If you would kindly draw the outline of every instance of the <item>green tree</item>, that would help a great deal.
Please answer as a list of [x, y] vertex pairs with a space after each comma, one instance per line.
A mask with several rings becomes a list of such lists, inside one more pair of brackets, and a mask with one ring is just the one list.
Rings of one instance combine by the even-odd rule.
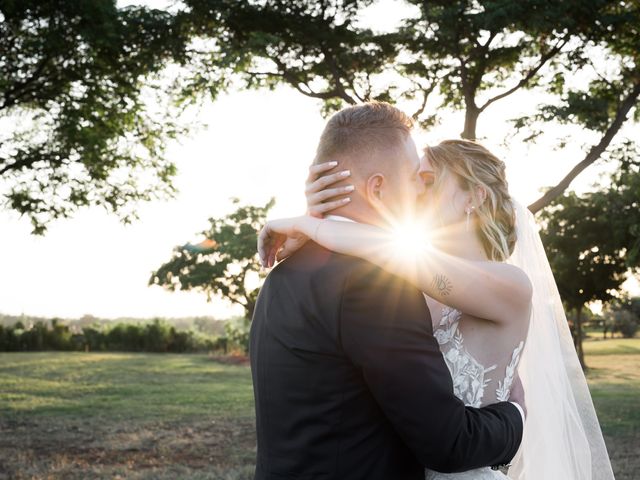
[[[250, 331], [250, 318], [233, 318], [227, 321], [225, 325], [225, 338], [227, 342], [241, 348], [245, 353], [249, 353]], [[225, 345], [225, 354], [227, 347], [229, 345]]]
[[[588, 167], [601, 159], [607, 160], [612, 166], [619, 163], [624, 167], [625, 162], [617, 162], [622, 158], [637, 155], [637, 144], [634, 135], [619, 135], [630, 116], [636, 124], [640, 118], [640, 37], [635, 26], [640, 25], [640, 2], [636, 0], [627, 0], [616, 2], [607, 2], [598, 15], [596, 33], [588, 37], [584, 48], [569, 52], [565, 61], [558, 64], [554, 74], [556, 80], [553, 87], [554, 99], [549, 103], [539, 106], [538, 111], [527, 118], [516, 120], [517, 128], [525, 126], [527, 139], [535, 139], [541, 132], [552, 130], [554, 125], [578, 125], [594, 139], [593, 143], [585, 146], [584, 155], [566, 175], [554, 186], [546, 191], [543, 196], [529, 206], [532, 211], [538, 211], [567, 189], [573, 180]], [[559, 138], [558, 148], [563, 149], [571, 140], [567, 138]]]
[[[265, 2], [246, 0], [185, 0], [185, 22], [218, 49], [221, 43], [231, 58], [243, 57], [235, 72], [248, 88], [272, 87], [283, 82], [306, 96], [322, 100], [325, 114], [341, 106], [371, 100], [412, 101], [416, 106], [413, 116], [424, 126], [434, 124], [442, 107], [465, 110], [462, 137], [476, 139], [479, 117], [492, 105], [523, 89], [534, 89], [552, 98], [555, 103], [544, 105], [524, 118], [514, 120], [531, 142], [552, 123], [575, 122], [589, 132], [596, 141], [563, 180], [530, 206], [532, 211], [538, 211], [564, 192], [577, 175], [599, 158], [604, 158], [630, 113], [637, 106], [640, 89], [638, 66], [639, 38], [635, 29], [628, 26], [640, 24], [640, 11], [637, 0], [573, 0], [560, 2], [549, 0], [526, 0], [515, 2], [501, 0], [409, 1], [403, 3], [415, 6], [417, 14], [391, 33], [378, 33], [362, 26], [358, 20], [363, 10], [376, 2], [369, 0], [269, 0]], [[198, 75], [199, 90], [206, 90], [207, 81]], [[441, 101], [427, 108], [429, 100], [435, 96]], [[205, 62], [197, 71], [208, 71], [207, 56]]]
[[623, 295], [610, 302], [605, 312], [605, 316], [611, 326], [612, 332], [620, 332], [624, 338], [633, 338], [640, 327], [640, 297], [631, 298], [627, 295]]
[[541, 236], [562, 298], [565, 304], [574, 314], [574, 324], [572, 330], [577, 351], [581, 364], [586, 368], [582, 344], [583, 338], [583, 311], [587, 303], [598, 300], [606, 302], [614, 298], [614, 294], [625, 280], [628, 267], [624, 256], [625, 247], [618, 242], [616, 236], [612, 235], [610, 218], [618, 213], [612, 206], [609, 192], [598, 191], [579, 196], [572, 192], [556, 199], [550, 208], [543, 210], [540, 215], [542, 222]]
[[464, 124], [461, 134], [463, 138], [476, 140], [478, 119], [491, 105], [510, 96], [519, 90], [550, 83], [540, 73], [545, 66], [553, 67], [563, 57], [570, 40], [581, 47], [583, 42], [577, 41], [591, 34], [600, 11], [607, 2], [599, 0], [588, 3], [580, 0], [561, 2], [534, 0], [516, 2], [463, 0], [449, 1], [444, 0], [425, 2], [416, 0], [408, 2], [420, 7], [420, 17], [407, 20], [401, 31], [404, 46], [411, 55], [411, 61], [400, 65], [402, 70], [414, 78], [438, 79], [438, 91], [443, 95], [443, 106], [465, 110]]
[[[193, 290], [205, 292], [209, 301], [216, 295], [222, 296], [231, 302], [244, 308], [246, 320], [252, 318], [259, 291], [260, 282], [265, 276], [256, 252], [257, 235], [265, 223], [267, 214], [276, 202], [272, 199], [264, 206], [240, 206], [232, 213], [222, 218], [209, 218], [210, 228], [202, 233], [207, 240], [198, 245], [188, 244], [174, 248], [173, 257], [150, 276], [149, 285], [159, 285], [171, 291], [182, 290]], [[234, 205], [238, 205], [240, 200], [234, 199]]]
[[[224, 48], [224, 55], [203, 56], [196, 59], [204, 62], [203, 68], [194, 69], [198, 73], [211, 67], [218, 70], [221, 56], [243, 60], [233, 62], [234, 72], [245, 88], [272, 88], [284, 82], [303, 95], [323, 100], [327, 112], [346, 104], [354, 104], [372, 99], [392, 100], [391, 92], [384, 85], [375, 91], [372, 77], [381, 73], [395, 58], [398, 51], [390, 35], [376, 35], [372, 30], [356, 26], [358, 16], [362, 9], [374, 3], [374, 0], [271, 0], [259, 3], [247, 0], [187, 0], [183, 22], [201, 37], [209, 40], [208, 47], [215, 49]], [[197, 73], [198, 82], [192, 83], [200, 90], [206, 90], [210, 83]], [[215, 86], [218, 78], [212, 78]]]
[[[321, 100], [325, 114], [343, 106], [369, 100], [408, 101], [416, 107], [412, 114], [424, 127], [438, 121], [437, 113], [451, 108], [465, 111], [462, 136], [475, 139], [482, 113], [522, 89], [534, 89], [552, 100], [514, 123], [530, 142], [559, 122], [579, 125], [595, 139], [572, 170], [530, 207], [535, 212], [563, 193], [579, 173], [599, 159], [611, 160], [614, 149], [628, 144], [620, 133], [631, 115], [638, 121], [640, 35], [633, 26], [640, 24], [639, 0], [525, 0], [514, 2], [502, 0], [404, 1], [417, 12], [392, 32], [382, 34], [362, 25], [361, 12], [377, 2], [370, 0], [186, 0], [169, 12], [136, 7], [116, 8], [114, 0], [90, 2], [49, 2], [0, 0], [1, 113], [12, 118], [29, 117], [23, 129], [17, 121], [0, 143], [0, 172], [7, 206], [30, 217], [36, 233], [42, 233], [51, 219], [70, 215], [81, 206], [99, 204], [128, 220], [135, 217], [135, 202], [172, 194], [175, 168], [163, 155], [165, 140], [181, 133], [170, 108], [151, 109], [145, 100], [154, 92], [183, 106], [212, 97], [229, 88], [272, 88], [285, 83], [304, 95]], [[179, 63], [172, 73], [174, 82], [160, 81], [166, 65]]]
[[611, 315], [609, 311], [605, 311], [601, 318], [600, 324], [603, 330], [603, 339], [606, 339], [609, 332], [611, 339], [615, 332], [615, 318]]
[[48, 348], [55, 350], [70, 350], [72, 347], [71, 341], [72, 335], [68, 325], [64, 324], [58, 319], [52, 319], [51, 324], [51, 330], [47, 332], [48, 334]]
[[[610, 231], [615, 237], [616, 242], [625, 247], [625, 258], [629, 268], [635, 270], [640, 268], [640, 150], [628, 144], [621, 147], [616, 153], [620, 162], [620, 166], [612, 175], [609, 187], [609, 196], [612, 211], [616, 213], [609, 218], [610, 224]], [[640, 315], [640, 311], [636, 312]]]
[[179, 133], [167, 93], [171, 90], [162, 79], [161, 73], [170, 60], [184, 58], [188, 36], [180, 29], [176, 18], [167, 12], [139, 7], [117, 8], [115, 0], [74, 1], [0, 0], [0, 112], [5, 122], [0, 133], [0, 191], [4, 206], [30, 218], [34, 233], [42, 235], [51, 219], [70, 216], [80, 207], [99, 204], [128, 222], [135, 217], [135, 202], [172, 195], [175, 166], [163, 157], [165, 142]]
[[405, 20], [396, 32], [378, 33], [362, 26], [358, 20], [364, 9], [376, 3], [372, 0], [273, 0], [259, 3], [248, 0], [187, 0], [187, 22], [193, 22], [202, 33], [225, 38], [227, 51], [243, 52], [245, 62], [238, 72], [247, 87], [271, 87], [279, 83], [287, 84], [306, 96], [324, 100], [326, 113], [341, 106], [375, 99], [392, 101], [419, 98], [421, 106], [413, 115], [427, 125], [436, 120], [432, 114], [422, 118], [428, 97], [436, 91], [442, 95], [442, 106], [466, 110], [462, 137], [475, 139], [478, 116], [489, 106], [521, 89], [537, 85], [543, 79], [539, 74], [542, 68], [558, 58], [570, 39], [586, 38], [594, 33], [597, 18], [609, 2], [605, 0], [556, 2], [548, 0], [531, 0], [520, 2], [462, 0], [425, 2], [416, 0], [402, 3], [415, 6], [419, 15]]

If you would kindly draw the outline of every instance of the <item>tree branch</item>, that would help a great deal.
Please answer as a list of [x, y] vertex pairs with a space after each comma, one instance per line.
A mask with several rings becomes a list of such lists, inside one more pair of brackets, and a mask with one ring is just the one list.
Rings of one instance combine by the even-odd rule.
[[470, 84], [470, 90], [473, 95], [475, 105], [475, 94], [481, 83], [485, 72], [490, 45], [497, 35], [497, 32], [491, 31], [489, 37], [484, 45], [476, 41], [476, 45], [479, 47], [476, 53], [477, 61], [477, 67]]
[[573, 167], [569, 173], [556, 185], [549, 190], [540, 198], [528, 206], [529, 210], [534, 214], [546, 206], [565, 191], [571, 183], [580, 173], [597, 160], [608, 147], [615, 136], [625, 121], [628, 114], [640, 97], [640, 81], [637, 81], [630, 92], [621, 103], [612, 122], [602, 137], [599, 143], [591, 148], [583, 160]]
[[1, 176], [8, 172], [12, 170], [18, 170], [23, 168], [28, 167], [35, 163], [36, 159], [29, 157], [30, 158], [25, 158], [6, 165], [0, 168], [0, 176]]
[[18, 100], [23, 97], [31, 91], [34, 91], [35, 86], [30, 89], [28, 87], [40, 77], [49, 62], [50, 58], [49, 55], [45, 55], [38, 64], [30, 77], [21, 82], [16, 82], [12, 88], [5, 92], [3, 96], [4, 98], [3, 103], [0, 107], [0, 109], [4, 109], [9, 108], [17, 104]]
[[430, 95], [437, 86], [437, 82], [433, 82], [427, 87], [419, 86], [420, 89], [423, 95], [423, 99], [421, 105], [412, 115], [412, 119], [417, 119], [424, 111], [426, 107], [428, 99]]
[[498, 31], [490, 31], [490, 35], [484, 45], [481, 44], [485, 51], [488, 51], [488, 49], [490, 45], [496, 37], [498, 33]]
[[[281, 73], [269, 73], [269, 75], [274, 75], [281, 76], [285, 81], [299, 92], [306, 96], [326, 100], [336, 98], [340, 98], [352, 105], [356, 104], [357, 102], [345, 92], [341, 85], [333, 85], [334, 88], [325, 92], [315, 92], [309, 87], [308, 83], [304, 82], [288, 70], [286, 65], [277, 58], [270, 58], [277, 66]], [[304, 85], [308, 90], [303, 89], [300, 85]]]
[[528, 71], [526, 75], [513, 87], [504, 92], [493, 97], [486, 101], [480, 108], [480, 112], [482, 112], [490, 105], [495, 102], [512, 94], [527, 84], [539, 71], [542, 67], [562, 49], [567, 42], [566, 36], [561, 39], [558, 44], [546, 53], [542, 55], [537, 65]]
[[[334, 82], [334, 90], [338, 93], [339, 97], [343, 99], [352, 105], [357, 103], [350, 95], [349, 96], [340, 81], [348, 76], [345, 71], [340, 68], [332, 54], [322, 44], [320, 48], [324, 56], [326, 64], [331, 72]], [[352, 80], [351, 82], [351, 86], [355, 93], [355, 90]]]

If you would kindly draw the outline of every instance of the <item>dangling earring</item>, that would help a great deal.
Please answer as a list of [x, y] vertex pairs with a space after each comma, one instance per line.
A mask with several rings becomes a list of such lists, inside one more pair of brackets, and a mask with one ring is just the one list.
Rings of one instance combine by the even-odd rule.
[[475, 207], [467, 207], [465, 211], [467, 216], [466, 219], [466, 231], [469, 232], [470, 216]]

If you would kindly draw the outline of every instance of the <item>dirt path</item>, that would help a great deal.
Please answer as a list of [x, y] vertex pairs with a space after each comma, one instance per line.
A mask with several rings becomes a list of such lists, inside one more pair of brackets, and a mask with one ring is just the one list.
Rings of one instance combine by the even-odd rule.
[[613, 467], [616, 480], [636, 480], [640, 479], [640, 432], [617, 437], [604, 436], [612, 462]]
[[252, 478], [255, 455], [254, 425], [252, 420], [238, 421], [211, 420], [198, 422], [129, 424], [99, 424], [73, 420], [33, 419], [9, 420], [3, 418], [0, 422], [0, 479], [2, 480], [115, 478], [130, 479], [175, 479], [179, 478], [241, 480]]
[[[172, 480], [179, 479], [210, 480], [252, 480], [255, 454], [254, 424], [252, 419], [238, 420], [214, 420], [183, 422], [109, 423], [107, 419], [102, 423], [95, 421], [43, 418], [10, 419], [0, 419], [0, 480], [53, 480], [108, 479]], [[637, 480], [640, 476], [640, 432], [621, 437], [606, 437], [617, 480]]]

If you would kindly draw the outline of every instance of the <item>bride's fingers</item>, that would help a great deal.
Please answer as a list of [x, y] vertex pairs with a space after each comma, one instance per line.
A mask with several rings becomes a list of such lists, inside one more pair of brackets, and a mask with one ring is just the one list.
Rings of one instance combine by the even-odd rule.
[[323, 214], [336, 209], [345, 205], [351, 201], [351, 197], [345, 197], [345, 198], [338, 200], [324, 203], [320, 203], [309, 207], [308, 214], [321, 219]]
[[309, 168], [309, 173], [306, 182], [307, 185], [317, 180], [320, 175], [331, 170], [337, 166], [339, 162], [333, 161], [329, 162], [324, 163], [311, 165]]
[[321, 203], [326, 201], [326, 200], [340, 196], [347, 195], [353, 192], [356, 188], [352, 185], [347, 185], [347, 186], [332, 188], [328, 188], [316, 193], [310, 194], [307, 197], [307, 202], [310, 207]]
[[276, 256], [276, 260], [279, 262], [290, 256], [302, 247], [306, 243], [306, 239], [304, 240], [298, 239], [288, 238], [284, 243], [282, 247], [277, 251]]
[[277, 251], [276, 256], [276, 260], [279, 262], [290, 256], [290, 255], [296, 251], [297, 250], [289, 246], [288, 246], [286, 242], [285, 244], [282, 248]]
[[277, 253], [280, 249], [282, 247], [283, 241], [282, 241], [274, 243], [271, 249], [269, 254], [268, 267], [270, 268], [274, 266], [276, 262]]
[[275, 260], [278, 262], [280, 262], [289, 256], [290, 256], [290, 253], [286, 247], [281, 248], [276, 254]]
[[269, 252], [274, 239], [272, 237], [274, 234], [267, 225], [261, 231], [258, 236], [258, 240], [257, 245], [258, 253], [263, 267], [266, 267], [269, 255]]
[[261, 254], [262, 263], [264, 268], [271, 268], [275, 263], [277, 252], [281, 249], [282, 245], [286, 242], [287, 238], [286, 236], [278, 235], [265, 245], [264, 252], [264, 258]]
[[305, 191], [306, 195], [307, 195], [319, 192], [323, 190], [327, 187], [345, 179], [351, 176], [351, 172], [348, 170], [344, 170], [336, 173], [320, 177], [313, 181], [306, 183], [306, 187]]

